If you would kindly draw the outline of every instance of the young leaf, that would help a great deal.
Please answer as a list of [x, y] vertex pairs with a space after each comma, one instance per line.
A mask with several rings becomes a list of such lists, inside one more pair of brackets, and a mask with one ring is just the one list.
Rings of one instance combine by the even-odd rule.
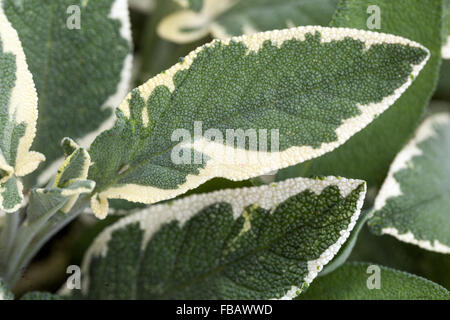
[[0, 279], [0, 301], [5, 300], [13, 300], [14, 298], [13, 294], [11, 292], [3, 281], [3, 280]]
[[179, 43], [188, 43], [199, 39], [211, 33], [214, 38], [225, 39], [233, 36], [248, 35], [263, 31], [290, 28], [302, 25], [327, 25], [336, 7], [337, 0], [225, 0], [219, 1], [215, 0], [191, 1], [185, 10], [178, 11], [168, 16], [161, 21], [158, 27], [158, 33], [162, 38]]
[[39, 111], [40, 115], [37, 125], [39, 134], [35, 142], [35, 148], [46, 155], [48, 167], [39, 178], [40, 184], [47, 183], [54, 174], [62, 161], [54, 162], [61, 157], [59, 143], [63, 137], [69, 136], [75, 138], [85, 147], [89, 146], [97, 134], [113, 125], [114, 119], [112, 110], [122, 101], [128, 91], [131, 71], [131, 33], [126, 0], [97, 0], [93, 1], [73, 0], [44, 1], [39, 0], [2, 0], [3, 8], [11, 23], [18, 33], [23, 45], [28, 64], [33, 75], [39, 99]]
[[105, 217], [108, 207], [107, 198], [119, 198], [137, 202], [152, 203], [177, 196], [214, 177], [222, 177], [232, 180], [243, 180], [319, 156], [334, 149], [368, 124], [394, 102], [412, 82], [427, 61], [428, 51], [421, 45], [399, 37], [351, 29], [312, 27], [301, 27], [287, 30], [268, 32], [221, 41], [216, 40], [195, 50], [179, 63], [131, 92], [118, 109], [118, 120], [114, 128], [101, 134], [89, 149], [94, 163], [88, 176], [97, 183], [96, 195], [92, 199], [92, 209], [97, 216]]
[[444, 253], [450, 253], [450, 200], [449, 196], [450, 184], [450, 162], [448, 158], [450, 154], [450, 113], [438, 113], [427, 119], [419, 128], [416, 135], [398, 155], [394, 161], [387, 177], [375, 201], [375, 211], [368, 225], [378, 234], [389, 234], [402, 241], [414, 244], [428, 250]]
[[[347, 0], [341, 2], [333, 19], [332, 26], [365, 29], [373, 27], [372, 23], [379, 13], [380, 29], [372, 29], [377, 31], [394, 34], [419, 42], [430, 50], [431, 56], [429, 61], [412, 85], [393, 106], [370, 125], [337, 150], [313, 161], [307, 162], [279, 173], [278, 181], [289, 177], [319, 175], [337, 175], [362, 179], [366, 181], [370, 187], [378, 187], [382, 184], [392, 162], [396, 155], [410, 138], [423, 115], [436, 84], [441, 58], [442, 0], [425, 1], [421, 0], [371, 0], [369, 4], [368, 0]], [[368, 14], [369, 5], [373, 8]]]
[[[90, 156], [86, 150], [82, 148], [72, 140], [68, 138], [63, 138], [62, 145], [66, 159], [59, 171], [53, 184], [53, 188], [66, 188], [73, 191], [71, 192], [66, 191], [65, 194], [72, 193], [74, 194], [64, 207], [60, 210], [64, 213], [68, 213], [78, 199], [78, 191], [82, 191], [85, 186], [89, 186], [90, 192], [92, 191], [95, 184], [93, 181], [87, 181], [89, 168], [91, 165], [91, 160]], [[78, 190], [77, 188], [82, 188]]]
[[[441, 300], [446, 300], [450, 299], [450, 292], [443, 287], [426, 279], [410, 274], [385, 267], [376, 265], [372, 266], [367, 263], [346, 263], [342, 267], [326, 276], [318, 278], [304, 294], [298, 298], [308, 300], [430, 300], [434, 299]], [[376, 276], [379, 276], [379, 288], [376, 287], [377, 283]]]
[[41, 224], [49, 219], [57, 212], [67, 213], [71, 210], [80, 194], [89, 194], [94, 190], [95, 182], [87, 179], [88, 171], [90, 164], [90, 157], [87, 151], [79, 146], [71, 139], [65, 138], [62, 142], [62, 146], [66, 158], [63, 164], [59, 170], [54, 181], [49, 187], [30, 190], [30, 204], [27, 210], [27, 223], [24, 233], [27, 238], [30, 233], [29, 227], [33, 228], [34, 223], [37, 222]]
[[365, 194], [365, 182], [329, 177], [321, 179], [293, 179], [274, 185], [240, 189], [223, 190], [209, 194], [195, 195], [166, 204], [152, 206], [148, 209], [124, 218], [101, 233], [86, 254], [83, 265], [84, 282], [82, 287], [87, 298], [96, 299], [265, 299], [269, 298], [292, 299], [315, 278], [324, 265], [328, 263], [346, 240], [359, 217]]
[[1, 7], [0, 8], [0, 130], [1, 134], [0, 141], [0, 210], [11, 212], [17, 211], [20, 207], [23, 200], [23, 185], [18, 177], [22, 177], [34, 171], [45, 158], [39, 153], [30, 150], [36, 131], [36, 123], [38, 115], [37, 106], [37, 96], [32, 76], [28, 69], [21, 43], [16, 32], [10, 24]]

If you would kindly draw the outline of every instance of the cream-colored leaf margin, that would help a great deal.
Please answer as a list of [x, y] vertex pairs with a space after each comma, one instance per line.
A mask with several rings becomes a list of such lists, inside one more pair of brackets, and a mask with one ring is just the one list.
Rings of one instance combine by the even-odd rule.
[[[450, 114], [443, 112], [431, 116], [422, 123], [418, 129], [415, 136], [402, 150], [396, 157], [391, 166], [388, 175], [377, 196], [375, 201], [373, 213], [384, 208], [388, 199], [397, 197], [402, 195], [401, 187], [394, 175], [398, 172], [411, 166], [411, 160], [416, 156], [420, 156], [423, 152], [417, 145], [436, 134], [434, 127], [437, 125], [445, 125], [450, 124]], [[394, 228], [383, 228], [381, 231], [382, 234], [388, 234], [404, 242], [416, 245], [427, 250], [443, 253], [450, 253], [450, 247], [441, 243], [437, 240], [432, 241], [428, 240], [418, 240], [411, 231], [400, 235], [398, 230]]]
[[[133, 56], [131, 51], [124, 60], [119, 82], [117, 85], [116, 91], [114, 94], [107, 98], [102, 107], [102, 109], [109, 108], [113, 110], [121, 103], [129, 91], [131, 82], [132, 72]], [[113, 20], [118, 20], [121, 24], [120, 35], [129, 43], [131, 47], [133, 46], [131, 30], [131, 25], [128, 7], [127, 0], [116, 0], [112, 5], [109, 18]], [[81, 147], [88, 148], [97, 136], [102, 132], [112, 127], [115, 122], [115, 116], [113, 111], [111, 116], [100, 125], [98, 129], [78, 139], [78, 142]], [[51, 179], [56, 171], [63, 163], [64, 159], [60, 158], [47, 167], [38, 177], [38, 184], [43, 185]]]
[[[156, 205], [133, 214], [122, 219], [117, 223], [106, 229], [99, 235], [88, 250], [83, 262], [83, 274], [89, 275], [89, 265], [94, 256], [106, 256], [109, 241], [113, 232], [133, 223], [139, 223], [140, 227], [144, 232], [142, 248], [143, 251], [154, 234], [164, 225], [176, 220], [182, 226], [204, 208], [219, 202], [225, 202], [232, 205], [233, 213], [235, 220], [243, 214], [245, 208], [250, 205], [255, 204], [268, 210], [273, 208], [290, 197], [307, 190], [311, 191], [318, 195], [328, 186], [338, 186], [342, 197], [346, 197], [365, 181], [331, 177], [327, 177], [322, 180], [302, 178], [290, 179], [279, 183], [257, 187], [223, 190], [205, 194], [194, 195], [166, 204]], [[360, 195], [357, 205], [357, 209], [353, 214], [347, 229], [340, 231], [340, 237], [337, 242], [328, 247], [317, 259], [308, 261], [308, 274], [304, 280], [309, 285], [322, 269], [335, 255], [348, 238], [359, 217], [366, 193], [366, 187]], [[296, 297], [300, 288], [294, 285], [281, 299], [292, 299]], [[85, 293], [89, 286], [89, 278], [85, 275], [82, 287]]]
[[[139, 92], [143, 99], [147, 100], [155, 88], [162, 85], [168, 87], [173, 93], [175, 89], [173, 78], [178, 71], [188, 69], [200, 51], [219, 42], [228, 44], [232, 41], [244, 43], [248, 48], [248, 53], [257, 52], [265, 41], [269, 40], [279, 47], [287, 40], [296, 39], [304, 42], [306, 34], [320, 32], [322, 42], [340, 41], [348, 37], [363, 42], [368, 49], [373, 44], [389, 43], [421, 48], [428, 53], [427, 58], [421, 64], [412, 66], [411, 77], [391, 95], [384, 98], [381, 102], [364, 105], [359, 105], [360, 115], [344, 120], [336, 130], [338, 140], [328, 143], [324, 143], [318, 148], [313, 148], [309, 146], [292, 147], [280, 152], [263, 152], [240, 150], [235, 150], [226, 145], [202, 139], [196, 140], [193, 144], [184, 146], [207, 155], [210, 159], [197, 175], [191, 174], [186, 177], [186, 182], [175, 189], [162, 189], [154, 187], [132, 184], [111, 187], [92, 197], [91, 204], [94, 213], [100, 218], [104, 218], [108, 211], [108, 198], [116, 198], [149, 204], [172, 198], [198, 186], [214, 177], [221, 177], [237, 181], [265, 174], [272, 171], [283, 168], [320, 156], [335, 149], [346, 141], [353, 135], [365, 127], [396, 101], [412, 82], [426, 63], [429, 57], [429, 51], [418, 43], [397, 36], [355, 29], [310, 26], [290, 29], [260, 33], [250, 36], [235, 37], [227, 40], [217, 40], [198, 48], [192, 52], [181, 62], [150, 80], [138, 88]], [[237, 163], [224, 163], [223, 154], [238, 154], [239, 159], [247, 159], [251, 161]], [[130, 118], [130, 110], [129, 101], [131, 97], [131, 92], [119, 107], [125, 117]]]
[[[231, 37], [226, 32], [223, 27], [215, 22], [216, 17], [223, 13], [233, 6], [238, 1], [234, 0], [204, 0], [203, 8], [200, 12], [196, 12], [187, 8], [169, 15], [160, 22], [157, 28], [158, 35], [163, 38], [170, 41], [181, 44], [192, 42], [206, 36], [210, 33], [212, 33], [214, 38], [225, 39]], [[181, 31], [188, 29], [190, 31]], [[183, 1], [179, 4], [183, 5]], [[187, 3], [183, 6], [187, 7]]]
[[[19, 139], [15, 163], [7, 164], [3, 156], [0, 157], [1, 168], [7, 172], [7, 174], [0, 183], [4, 183], [14, 175], [18, 177], [24, 176], [36, 170], [40, 163], [45, 160], [44, 155], [30, 150], [36, 133], [36, 123], [38, 115], [38, 100], [32, 76], [28, 68], [24, 52], [17, 33], [8, 20], [1, 6], [0, 7], [0, 37], [2, 44], [4, 53], [11, 53], [16, 59], [16, 78], [15, 85], [11, 92], [8, 112], [9, 120], [13, 123], [26, 123], [25, 135]], [[3, 199], [0, 195], [0, 208], [7, 212], [14, 212], [22, 205], [19, 202], [14, 208], [8, 209], [3, 208]], [[18, 192], [22, 193], [23, 185], [17, 178], [17, 188]], [[0, 188], [3, 193], [5, 188]]]
[[17, 123], [27, 123], [25, 134], [20, 140], [17, 152], [16, 164], [9, 164], [14, 167], [14, 172], [16, 176], [24, 176], [34, 171], [45, 158], [42, 154], [30, 150], [33, 141], [36, 133], [36, 123], [38, 115], [37, 102], [37, 95], [32, 77], [27, 65], [25, 55], [17, 33], [8, 20], [2, 8], [0, 6], [0, 37], [3, 44], [3, 51], [13, 54], [16, 58], [16, 82], [11, 94], [10, 101], [9, 116], [11, 121]]

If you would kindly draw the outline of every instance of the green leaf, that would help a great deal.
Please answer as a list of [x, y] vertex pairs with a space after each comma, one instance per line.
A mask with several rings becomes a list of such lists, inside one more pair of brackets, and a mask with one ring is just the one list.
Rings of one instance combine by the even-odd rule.
[[45, 188], [32, 189], [30, 193], [29, 204], [27, 208], [27, 221], [19, 227], [16, 237], [16, 242], [20, 248], [15, 250], [14, 255], [19, 257], [36, 235], [48, 224], [49, 229], [53, 223], [47, 223], [51, 220], [55, 220], [60, 219], [54, 215], [65, 215], [71, 210], [79, 196], [83, 194], [88, 194], [92, 192], [95, 186], [95, 182], [86, 179], [90, 162], [90, 157], [86, 150], [80, 147], [72, 140], [65, 138], [62, 143], [63, 149], [66, 155], [66, 160], [58, 172], [54, 182], [49, 187]]
[[[71, 194], [71, 197], [67, 204], [60, 210], [64, 213], [68, 213], [77, 200], [80, 193], [84, 193], [83, 189], [87, 187], [91, 192], [96, 184], [92, 181], [87, 180], [89, 168], [91, 165], [91, 159], [89, 153], [83, 148], [82, 148], [72, 140], [66, 137], [62, 142], [62, 146], [66, 158], [55, 179], [53, 186], [55, 188], [67, 189], [67, 191], [62, 193], [66, 196]], [[78, 191], [77, 188], [81, 188]]]
[[158, 26], [158, 34], [163, 38], [178, 43], [188, 43], [199, 39], [211, 33], [214, 38], [225, 39], [233, 36], [248, 35], [263, 31], [290, 28], [303, 25], [327, 25], [336, 7], [337, 0], [237, 0], [203, 0], [189, 0], [189, 5], [185, 9], [171, 14], [163, 19]]
[[[381, 20], [381, 29], [376, 31], [394, 34], [419, 42], [431, 51], [431, 58], [423, 70], [411, 86], [393, 106], [370, 125], [337, 150], [322, 157], [282, 171], [278, 176], [278, 181], [289, 177], [319, 175], [338, 175], [366, 180], [369, 187], [380, 187], [395, 156], [409, 139], [418, 125], [435, 87], [441, 59], [441, 52], [442, 4], [440, 0], [431, 1], [415, 0], [372, 0], [369, 5], [375, 5], [380, 8]], [[371, 14], [367, 12], [369, 3], [365, 0], [347, 0], [340, 3], [332, 23], [333, 27], [346, 27], [362, 29], [368, 29], [367, 21]]]
[[[125, 96], [128, 90], [131, 65], [131, 33], [126, 0], [97, 0], [93, 1], [79, 0], [2, 0], [3, 8], [11, 23], [17, 31], [22, 42], [29, 67], [34, 79], [39, 99], [39, 119], [37, 125], [39, 134], [34, 145], [36, 149], [46, 155], [50, 168], [43, 172], [39, 180], [40, 184], [46, 183], [62, 162], [53, 162], [62, 156], [58, 145], [62, 138], [68, 136], [75, 138], [85, 147], [89, 145], [98, 133], [112, 126], [114, 122], [112, 108], [116, 107]], [[78, 7], [80, 15], [80, 29], [72, 28]]]
[[323, 266], [329, 262], [348, 237], [358, 218], [365, 194], [365, 182], [329, 177], [321, 179], [293, 179], [274, 185], [240, 189], [223, 190], [209, 194], [195, 195], [167, 204], [155, 205], [146, 210], [127, 217], [103, 231], [89, 249], [83, 262], [84, 282], [82, 286], [86, 297], [92, 299], [261, 299], [272, 298], [291, 299], [314, 279]]
[[13, 300], [14, 298], [13, 294], [12, 293], [8, 288], [4, 282], [4, 281], [0, 279], [0, 300]]
[[48, 187], [35, 189], [31, 190], [30, 201], [27, 212], [28, 222], [27, 228], [34, 222], [41, 219], [41, 217], [45, 217], [43, 223], [48, 220], [51, 216], [59, 210], [63, 213], [68, 213], [75, 203], [81, 194], [88, 194], [94, 190], [95, 182], [87, 179], [88, 174], [88, 170], [91, 164], [90, 156], [86, 150], [82, 148], [69, 138], [65, 138], [62, 142], [62, 146], [66, 158], [53, 181]]
[[45, 160], [44, 156], [36, 152], [30, 151], [36, 131], [36, 123], [38, 115], [37, 108], [37, 96], [31, 73], [29, 72], [22, 46], [17, 34], [0, 7], [0, 130], [1, 134], [0, 141], [0, 210], [8, 212], [16, 212], [20, 207], [23, 200], [23, 184], [19, 178], [31, 173], [38, 167], [39, 163]]
[[318, 278], [304, 294], [298, 298], [308, 300], [429, 300], [433, 299], [442, 300], [446, 300], [450, 299], [450, 292], [441, 286], [423, 278], [410, 274], [381, 266], [377, 266], [380, 272], [380, 289], [375, 288], [368, 286], [369, 278], [374, 276], [376, 271], [369, 268], [371, 265], [367, 263], [346, 263], [342, 267], [326, 276]]
[[232, 180], [243, 180], [319, 156], [334, 149], [364, 127], [390, 106], [410, 84], [426, 62], [428, 55], [427, 50], [419, 44], [394, 36], [350, 29], [314, 27], [301, 27], [292, 29], [239, 37], [224, 41], [216, 40], [195, 50], [179, 63], [131, 92], [117, 110], [118, 120], [114, 128], [101, 134], [92, 145], [90, 151], [93, 163], [88, 176], [97, 183], [96, 194], [91, 201], [94, 214], [104, 218], [108, 209], [108, 199], [119, 198], [142, 203], [151, 203], [175, 197], [215, 177], [223, 177]]
[[415, 136], [399, 154], [394, 161], [387, 177], [375, 201], [375, 211], [368, 225], [377, 234], [389, 234], [402, 241], [414, 244], [428, 250], [444, 253], [450, 253], [450, 163], [449, 159], [450, 149], [450, 113], [437, 113], [428, 118], [419, 128]]
[[356, 244], [348, 261], [369, 261], [372, 263], [400, 270], [420, 276], [430, 280], [443, 286], [450, 291], [450, 273], [447, 271], [450, 270], [450, 255], [424, 250], [418, 246], [399, 241], [395, 238], [389, 235], [377, 236], [370, 232], [367, 223], [360, 233]]

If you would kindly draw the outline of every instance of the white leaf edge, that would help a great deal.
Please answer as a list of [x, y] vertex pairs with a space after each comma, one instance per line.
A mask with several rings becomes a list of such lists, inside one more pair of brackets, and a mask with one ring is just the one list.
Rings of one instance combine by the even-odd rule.
[[[394, 176], [398, 172], [411, 166], [411, 160], [415, 157], [423, 154], [422, 150], [417, 145], [428, 139], [436, 134], [434, 127], [437, 125], [445, 125], [450, 123], [450, 113], [442, 112], [433, 115], [428, 118], [419, 126], [413, 139], [401, 150], [392, 163], [386, 179], [381, 188], [376, 198], [373, 210], [371, 216], [377, 211], [382, 210], [385, 206], [388, 199], [397, 197], [403, 195], [400, 185]], [[406, 233], [402, 234], [394, 227], [381, 229], [381, 233], [390, 235], [401, 241], [419, 246], [424, 249], [431, 251], [448, 254], [450, 253], [450, 247], [436, 240], [420, 240], [416, 238], [414, 234], [410, 231]]]
[[[152, 206], [124, 218], [104, 230], [96, 239], [88, 250], [83, 260], [82, 269], [83, 274], [88, 275], [90, 262], [94, 256], [106, 256], [108, 249], [108, 243], [113, 232], [134, 223], [139, 223], [144, 235], [141, 249], [144, 250], [153, 235], [164, 225], [176, 220], [182, 226], [202, 209], [217, 202], [225, 202], [232, 205], [234, 218], [239, 218], [247, 206], [255, 204], [268, 210], [273, 208], [290, 197], [306, 190], [310, 190], [319, 196], [327, 186], [338, 186], [342, 197], [346, 197], [359, 186], [364, 183], [364, 188], [357, 203], [357, 209], [352, 216], [346, 230], [340, 230], [340, 238], [323, 252], [317, 259], [308, 261], [308, 275], [303, 280], [309, 285], [327, 263], [331, 261], [348, 238], [358, 219], [365, 199], [366, 187], [364, 181], [334, 177], [327, 177], [323, 179], [315, 179], [301, 178], [289, 179], [282, 182], [256, 187], [222, 190], [210, 193], [189, 196], [169, 203]], [[302, 289], [294, 285], [279, 299], [284, 300], [294, 299]], [[82, 286], [85, 295], [89, 287], [89, 276], [84, 276]]]
[[[191, 148], [200, 153], [207, 155], [210, 159], [204, 168], [200, 169], [199, 175], [191, 174], [186, 177], [186, 182], [173, 189], [163, 189], [135, 184], [128, 184], [121, 186], [111, 187], [91, 197], [91, 207], [95, 215], [100, 218], [105, 218], [109, 210], [108, 199], [121, 199], [149, 204], [172, 198], [198, 186], [214, 177], [221, 177], [236, 181], [244, 180], [315, 158], [333, 150], [342, 144], [370, 123], [393, 104], [403, 94], [426, 63], [430, 56], [430, 51], [418, 43], [404, 38], [393, 35], [355, 29], [314, 26], [308, 26], [289, 29], [270, 31], [247, 36], [242, 36], [224, 40], [216, 40], [198, 48], [192, 52], [181, 62], [151, 79], [138, 88], [141, 97], [146, 101], [158, 85], [167, 86], [173, 93], [175, 89], [173, 78], [178, 71], [185, 70], [189, 68], [200, 51], [219, 42], [226, 45], [233, 41], [245, 44], [248, 48], [247, 54], [258, 51], [266, 40], [279, 47], [287, 40], [296, 39], [304, 42], [307, 34], [320, 32], [322, 43], [343, 40], [348, 37], [363, 42], [366, 49], [375, 44], [389, 43], [421, 48], [429, 54], [420, 64], [412, 66], [412, 73], [405, 83], [394, 91], [392, 95], [385, 97], [381, 102], [364, 105], [358, 105], [361, 114], [357, 116], [344, 120], [336, 130], [337, 140], [329, 143], [324, 143], [318, 148], [307, 146], [299, 147], [295, 146], [280, 152], [237, 151], [224, 144], [216, 143], [203, 139], [198, 139], [191, 145], [186, 144], [184, 148]], [[223, 164], [224, 158], [217, 155], [231, 154], [238, 153], [242, 159], [258, 159], [257, 163], [250, 161], [246, 164], [226, 163], [226, 168]], [[125, 117], [130, 118], [129, 102], [132, 92], [125, 99], [119, 106]], [[145, 107], [143, 113], [143, 120], [147, 116]]]

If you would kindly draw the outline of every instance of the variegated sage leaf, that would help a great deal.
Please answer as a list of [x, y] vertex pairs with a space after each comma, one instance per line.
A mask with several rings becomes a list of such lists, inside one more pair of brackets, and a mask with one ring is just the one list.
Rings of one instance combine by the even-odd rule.
[[71, 198], [61, 210], [64, 213], [68, 213], [77, 200], [79, 194], [76, 188], [81, 187], [79, 190], [85, 193], [83, 186], [89, 186], [90, 193], [95, 185], [94, 181], [87, 181], [89, 168], [91, 165], [91, 159], [89, 153], [85, 149], [81, 147], [72, 140], [68, 138], [62, 140], [62, 145], [66, 158], [63, 164], [57, 174], [53, 186], [54, 188], [69, 189], [73, 190]]
[[309, 300], [450, 300], [450, 292], [443, 287], [433, 282], [421, 277], [411, 274], [382, 266], [374, 265], [367, 263], [346, 263], [342, 267], [331, 273], [323, 277], [318, 278], [304, 294], [299, 296], [300, 299]]
[[394, 105], [364, 130], [353, 136], [349, 142], [333, 152], [322, 157], [279, 172], [278, 180], [300, 176], [323, 175], [337, 175], [362, 179], [366, 181], [369, 187], [380, 187], [384, 180], [391, 164], [396, 155], [411, 137], [420, 121], [427, 105], [435, 88], [441, 61], [442, 31], [442, 0], [425, 1], [421, 0], [363, 0], [347, 0], [340, 2], [331, 24], [334, 27], [345, 27], [369, 30], [388, 33], [404, 37], [420, 43], [430, 50], [431, 56], [425, 67], [409, 89], [396, 101]]
[[47, 183], [60, 165], [62, 160], [55, 162], [61, 155], [59, 143], [63, 137], [70, 136], [79, 141], [82, 146], [87, 147], [99, 132], [111, 127], [115, 121], [112, 110], [122, 101], [129, 89], [129, 82], [131, 71], [131, 33], [126, 0], [9, 0], [3, 0], [2, 5], [7, 16], [13, 26], [17, 31], [22, 42], [29, 67], [34, 79], [39, 99], [39, 117], [37, 125], [39, 134], [36, 138], [34, 146], [37, 150], [45, 154], [48, 160], [46, 170], [42, 172], [39, 178], [40, 185]]
[[63, 164], [60, 168], [53, 182], [46, 188], [32, 189], [30, 196], [30, 204], [27, 211], [28, 225], [32, 225], [35, 221], [42, 220], [47, 220], [58, 211], [65, 213], [69, 212], [81, 194], [88, 194], [94, 190], [95, 182], [87, 179], [89, 168], [91, 164], [91, 160], [87, 151], [69, 138], [64, 138], [61, 144], [66, 158]]
[[20, 178], [34, 171], [45, 158], [42, 154], [30, 150], [36, 131], [36, 122], [38, 117], [37, 102], [37, 96], [32, 76], [28, 69], [23, 49], [17, 33], [11, 25], [0, 6], [0, 210], [11, 212], [17, 211], [21, 206], [23, 199], [23, 185]]
[[158, 33], [162, 38], [179, 43], [188, 43], [199, 39], [211, 33], [214, 38], [225, 39], [233, 36], [248, 35], [263, 31], [290, 28], [303, 25], [327, 25], [330, 21], [338, 0], [224, 0], [220, 1], [214, 0], [190, 0], [185, 10], [175, 12], [163, 19], [158, 26]]
[[375, 211], [369, 223], [372, 230], [379, 234], [389, 234], [404, 242], [411, 243], [428, 250], [450, 254], [450, 248], [450, 114], [445, 112], [433, 115], [426, 120], [419, 128], [415, 136], [398, 155], [391, 166], [389, 173], [375, 201]]
[[251, 188], [223, 190], [208, 194], [194, 195], [166, 204], [156, 205], [122, 219], [102, 232], [88, 250], [83, 263], [84, 282], [82, 286], [86, 298], [95, 299], [292, 299], [311, 283], [324, 266], [330, 261], [348, 237], [359, 216], [365, 195], [365, 182], [329, 177], [320, 179], [293, 179], [277, 184]]
[[215, 177], [223, 177], [232, 180], [243, 180], [319, 156], [336, 148], [386, 110], [409, 86], [427, 61], [429, 51], [419, 44], [396, 36], [349, 29], [314, 27], [301, 27], [292, 29], [268, 32], [224, 40], [216, 40], [195, 50], [177, 64], [131, 92], [117, 110], [118, 120], [114, 128], [103, 133], [96, 139], [90, 150], [93, 163], [88, 176], [97, 183], [96, 193], [92, 200], [92, 209], [97, 216], [104, 217], [108, 209], [108, 199], [118, 198], [136, 202], [151, 203], [175, 197]]

